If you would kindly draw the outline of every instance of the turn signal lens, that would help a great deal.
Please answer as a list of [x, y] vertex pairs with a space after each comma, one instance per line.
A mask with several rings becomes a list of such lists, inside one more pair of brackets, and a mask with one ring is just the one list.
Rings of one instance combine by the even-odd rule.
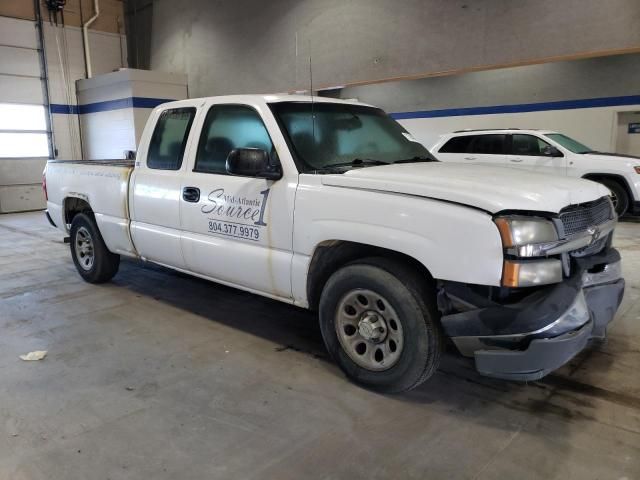
[[495, 222], [498, 228], [502, 241], [504, 247], [510, 247], [514, 246], [513, 242], [513, 238], [511, 234], [511, 229], [508, 218], [496, 218]]
[[636, 173], [640, 174], [640, 166], [635, 166], [634, 169], [636, 172]]
[[504, 261], [503, 271], [502, 284], [505, 287], [518, 287], [519, 283], [519, 276], [520, 264], [516, 262], [510, 261]]

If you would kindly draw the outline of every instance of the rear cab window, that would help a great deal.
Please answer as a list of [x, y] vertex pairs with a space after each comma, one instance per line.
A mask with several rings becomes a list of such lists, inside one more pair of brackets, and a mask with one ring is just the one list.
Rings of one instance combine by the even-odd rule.
[[196, 112], [195, 107], [185, 107], [165, 110], [160, 114], [153, 132], [149, 147], [147, 158], [147, 167], [151, 169], [168, 170], [178, 170], [181, 168], [189, 134]]

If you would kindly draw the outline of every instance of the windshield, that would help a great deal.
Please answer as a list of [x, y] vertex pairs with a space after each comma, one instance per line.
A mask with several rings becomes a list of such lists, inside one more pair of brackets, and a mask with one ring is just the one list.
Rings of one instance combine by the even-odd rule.
[[554, 133], [552, 134], [546, 134], [545, 136], [553, 140], [559, 144], [563, 147], [569, 150], [574, 153], [581, 154], [593, 152], [592, 149], [569, 137], [563, 134]]
[[282, 102], [269, 105], [292, 145], [299, 169], [304, 172], [333, 171], [337, 169], [344, 171], [355, 168], [401, 162], [435, 161], [425, 147], [413, 139], [409, 133], [380, 109], [357, 105], [317, 102]]

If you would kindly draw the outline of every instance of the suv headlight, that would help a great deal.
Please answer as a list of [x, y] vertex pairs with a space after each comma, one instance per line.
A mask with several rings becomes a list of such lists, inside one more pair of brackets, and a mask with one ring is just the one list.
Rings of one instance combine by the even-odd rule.
[[506, 287], [527, 287], [561, 282], [563, 270], [561, 260], [554, 258], [546, 258], [534, 259], [530, 257], [543, 257], [550, 244], [556, 244], [559, 239], [556, 228], [552, 222], [544, 218], [520, 216], [499, 217], [494, 220], [499, 230], [505, 252], [510, 256], [527, 259], [525, 260], [505, 260], [503, 268], [502, 285]]

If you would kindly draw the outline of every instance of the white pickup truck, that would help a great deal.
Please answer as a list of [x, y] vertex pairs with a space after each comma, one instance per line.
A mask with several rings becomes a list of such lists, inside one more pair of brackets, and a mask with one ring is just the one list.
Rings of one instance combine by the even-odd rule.
[[49, 161], [44, 180], [50, 222], [70, 237], [71, 253], [79, 274], [90, 283], [106, 282], [116, 274], [121, 256], [138, 258], [309, 309], [317, 309], [326, 348], [349, 378], [371, 389], [387, 392], [407, 391], [423, 382], [436, 371], [446, 338], [451, 339], [462, 354], [473, 358], [480, 374], [507, 379], [536, 380], [567, 362], [594, 338], [602, 338], [619, 305], [624, 290], [619, 253], [610, 246], [617, 219], [606, 188], [592, 181], [521, 173], [512, 169], [439, 163], [398, 124], [377, 108], [358, 103], [309, 97], [244, 95], [187, 100], [162, 104], [151, 113], [135, 161]]

